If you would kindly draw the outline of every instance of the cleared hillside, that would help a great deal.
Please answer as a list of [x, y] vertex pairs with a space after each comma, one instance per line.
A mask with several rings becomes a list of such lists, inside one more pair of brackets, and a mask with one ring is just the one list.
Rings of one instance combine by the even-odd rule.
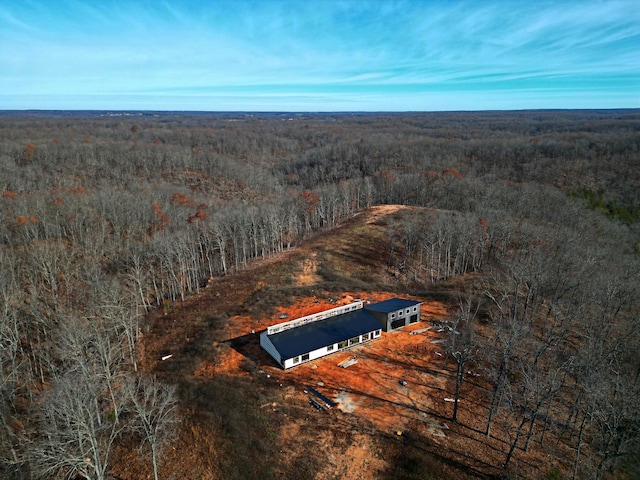
[[[455, 365], [446, 350], [447, 331], [441, 327], [451, 320], [457, 307], [460, 278], [455, 285], [444, 284], [430, 294], [399, 278], [396, 270], [388, 265], [390, 247], [387, 231], [399, 222], [406, 225], [411, 217], [427, 215], [428, 210], [398, 206], [374, 207], [274, 258], [253, 263], [249, 269], [210, 281], [203, 293], [172, 305], [150, 318], [143, 340], [141, 364], [147, 372], [179, 386], [183, 419], [164, 461], [163, 474], [170, 477], [194, 471], [192, 478], [298, 478], [302, 475], [319, 479], [348, 478], [487, 478], [498, 475], [509, 445], [506, 424], [496, 428], [491, 439], [482, 433], [491, 389], [481, 360], [468, 364], [461, 396], [458, 423], [451, 422], [455, 384]], [[358, 300], [378, 301], [398, 295], [423, 301], [421, 323], [385, 335], [379, 340], [284, 371], [259, 346], [258, 333], [269, 325]], [[511, 471], [534, 478], [539, 472], [570, 469], [565, 460], [570, 448], [561, 442], [558, 431], [549, 431], [545, 443], [517, 453]], [[306, 386], [311, 384], [338, 403], [338, 408], [323, 412], [310, 406]], [[353, 354], [359, 362], [345, 370], [337, 364]], [[136, 455], [118, 461], [132, 469]], [[116, 471], [123, 478], [134, 478], [124, 470]], [[481, 329], [489, 337], [494, 336], [487, 325]]]

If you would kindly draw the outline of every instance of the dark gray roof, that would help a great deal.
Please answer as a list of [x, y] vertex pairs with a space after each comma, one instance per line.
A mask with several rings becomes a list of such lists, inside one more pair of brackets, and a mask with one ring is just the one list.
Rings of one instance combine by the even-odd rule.
[[381, 325], [370, 313], [363, 309], [358, 310], [313, 322], [268, 336], [271, 341], [280, 354], [283, 361], [290, 358], [370, 332], [381, 329]]
[[387, 313], [393, 312], [399, 310], [416, 305], [422, 303], [418, 301], [398, 298], [394, 298], [383, 301], [365, 306], [365, 309], [378, 312]]

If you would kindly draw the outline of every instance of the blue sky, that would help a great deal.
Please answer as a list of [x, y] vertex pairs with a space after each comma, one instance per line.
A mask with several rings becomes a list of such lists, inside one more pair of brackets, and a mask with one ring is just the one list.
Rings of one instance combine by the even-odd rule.
[[91, 0], [7, 0], [0, 3], [0, 109], [90, 109], [256, 111], [421, 111], [555, 108], [640, 108], [640, 3], [634, 1], [510, 1], [264, 0], [154, 1]]

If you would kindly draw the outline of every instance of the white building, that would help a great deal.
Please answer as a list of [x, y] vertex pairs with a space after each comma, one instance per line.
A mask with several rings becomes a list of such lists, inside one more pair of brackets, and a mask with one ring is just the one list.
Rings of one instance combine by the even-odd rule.
[[260, 345], [285, 369], [325, 356], [380, 337], [383, 329], [387, 331], [417, 322], [420, 314], [420, 302], [396, 298], [366, 306], [360, 301], [308, 316], [271, 326], [260, 334]]

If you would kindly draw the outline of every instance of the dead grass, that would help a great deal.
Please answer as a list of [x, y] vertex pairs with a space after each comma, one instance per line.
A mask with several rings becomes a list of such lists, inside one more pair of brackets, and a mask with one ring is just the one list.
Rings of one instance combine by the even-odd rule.
[[[449, 314], [446, 305], [430, 294], [411, 295], [407, 286], [385, 269], [386, 247], [383, 233], [389, 221], [398, 222], [404, 212], [416, 213], [405, 207], [384, 206], [364, 212], [333, 231], [323, 233], [279, 257], [254, 264], [247, 270], [211, 281], [203, 293], [173, 306], [167, 316], [157, 312], [149, 318], [149, 330], [143, 338], [145, 356], [141, 361], [142, 368], [189, 390], [220, 382], [250, 390], [255, 400], [246, 407], [274, 436], [250, 461], [262, 463], [254, 470], [266, 478], [299, 478], [300, 471], [315, 479], [350, 478], [425, 478], [466, 478], [487, 478], [498, 474], [506, 449], [507, 432], [494, 427], [497, 438], [488, 438], [482, 433], [486, 416], [485, 386], [479, 377], [469, 377], [462, 387], [458, 426], [449, 421], [453, 404], [445, 401], [453, 392], [452, 366], [434, 341], [442, 338], [435, 328], [414, 335], [410, 334]], [[397, 296], [423, 301], [421, 322], [396, 332], [384, 333], [381, 339], [284, 371], [259, 347], [259, 332], [272, 324], [325, 310], [360, 299], [374, 302]], [[165, 467], [164, 477], [173, 474], [176, 463], [185, 471], [198, 471], [198, 478], [228, 478], [228, 468], [239, 468], [216, 460], [230, 446], [221, 439], [218, 424], [200, 420], [215, 416], [215, 404], [201, 403], [201, 412], [192, 411], [179, 434], [171, 467]], [[542, 447], [532, 447], [528, 453], [519, 451], [513, 463], [516, 474], [536, 478], [554, 463]], [[326, 413], [311, 408], [305, 386], [312, 385], [339, 405]], [[345, 370], [337, 365], [344, 357], [356, 355], [358, 362]], [[210, 455], [206, 467], [193, 465], [201, 455]], [[165, 362], [160, 359], [166, 353], [175, 355]], [[250, 426], [246, 435], [257, 435]], [[124, 479], [138, 477], [117, 473]], [[242, 448], [239, 438], [233, 448]], [[333, 272], [329, 279], [323, 272]]]

